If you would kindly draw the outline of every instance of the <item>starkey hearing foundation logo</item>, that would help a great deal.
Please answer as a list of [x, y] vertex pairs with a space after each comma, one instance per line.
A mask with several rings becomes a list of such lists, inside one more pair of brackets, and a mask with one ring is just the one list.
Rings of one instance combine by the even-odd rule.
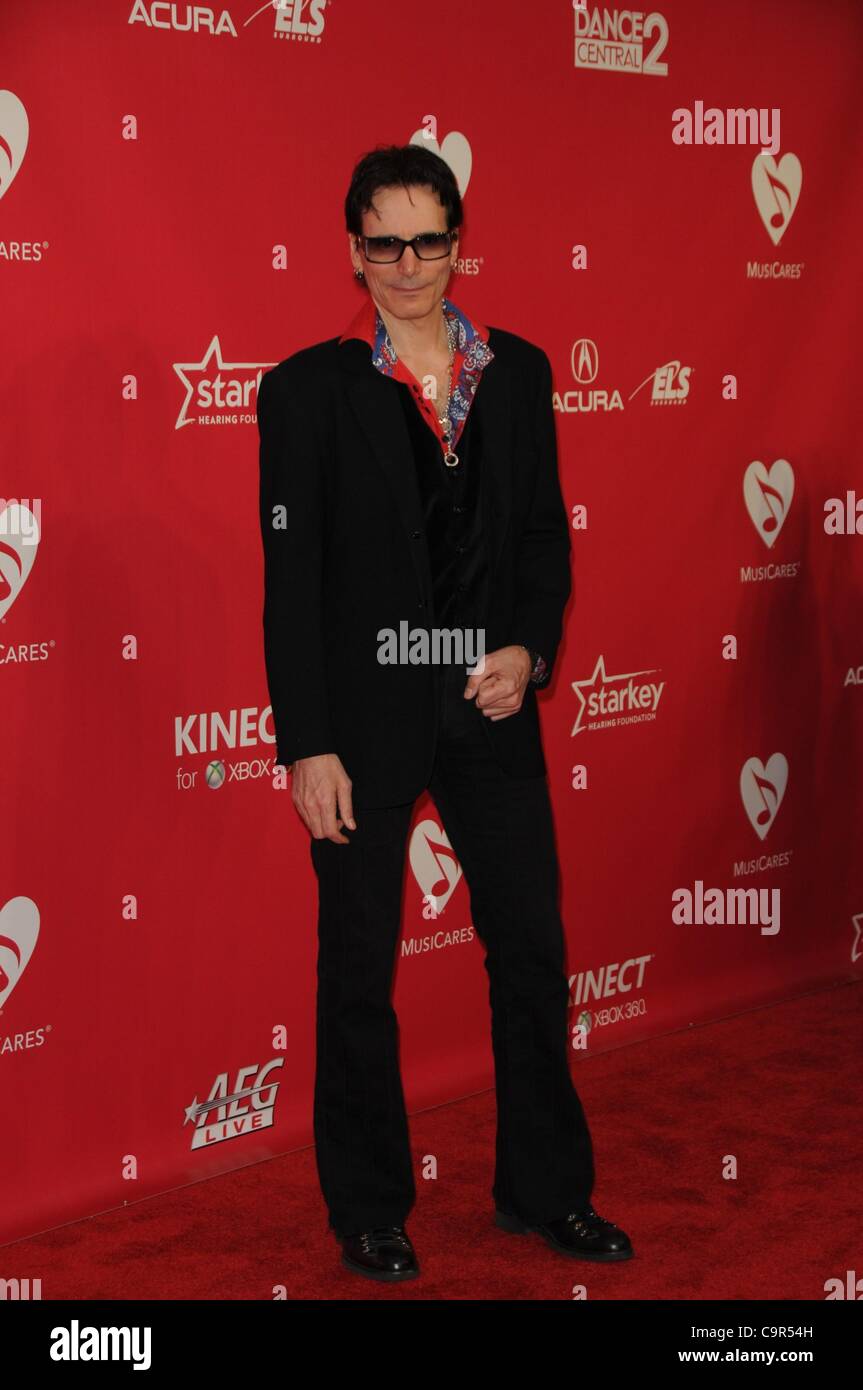
[[585, 731], [591, 731], [656, 720], [659, 704], [666, 682], [645, 679], [656, 674], [660, 668], [655, 668], [609, 676], [606, 670], [604, 656], [600, 655], [591, 677], [572, 682], [572, 687], [579, 701], [579, 710], [571, 732], [572, 736]]
[[225, 362], [219, 338], [215, 334], [200, 360], [172, 364], [173, 368], [186, 391], [175, 425], [176, 431], [190, 424], [214, 426], [246, 424], [255, 424], [258, 389], [264, 372], [275, 364], [271, 362]]
[[255, 1064], [239, 1069], [231, 1090], [227, 1072], [217, 1075], [206, 1100], [200, 1103], [196, 1096], [186, 1109], [184, 1124], [194, 1124], [190, 1148], [194, 1150], [259, 1131], [274, 1124], [274, 1109], [280, 1082], [268, 1080], [270, 1073], [284, 1065], [284, 1057], [275, 1057], [263, 1065]]
[[605, 71], [668, 76], [668, 63], [661, 59], [669, 40], [669, 27], [666, 19], [661, 13], [625, 9], [619, 10], [597, 5], [592, 11], [581, 0], [573, 0], [575, 28], [574, 67]]

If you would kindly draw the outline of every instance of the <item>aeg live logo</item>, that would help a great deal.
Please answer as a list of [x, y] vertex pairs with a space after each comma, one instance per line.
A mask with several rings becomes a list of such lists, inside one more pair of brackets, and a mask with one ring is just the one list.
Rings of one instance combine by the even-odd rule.
[[280, 1083], [267, 1081], [269, 1073], [284, 1066], [284, 1057], [275, 1057], [263, 1065], [254, 1064], [237, 1070], [233, 1091], [229, 1091], [228, 1073], [219, 1074], [214, 1082], [208, 1099], [199, 1104], [196, 1096], [186, 1110], [184, 1124], [194, 1123], [191, 1148], [195, 1149], [251, 1133], [273, 1125], [275, 1103]]

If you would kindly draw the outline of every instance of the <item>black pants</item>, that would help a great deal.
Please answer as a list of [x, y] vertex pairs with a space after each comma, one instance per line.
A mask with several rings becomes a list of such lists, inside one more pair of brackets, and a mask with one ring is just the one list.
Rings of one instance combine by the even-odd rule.
[[[485, 949], [489, 980], [497, 1111], [496, 1164], [492, 1195], [497, 1208], [536, 1223], [561, 1217], [590, 1201], [594, 1178], [592, 1146], [587, 1122], [569, 1073], [568, 994], [562, 925], [557, 904], [558, 870], [547, 778], [512, 779], [498, 767], [479, 722], [487, 718], [462, 696], [466, 678], [462, 667], [440, 672], [441, 720], [436, 759], [429, 790], [467, 882], [473, 924]], [[311, 855], [319, 883], [317, 1046], [314, 1115], [317, 1168], [331, 1226], [340, 1237], [383, 1225], [404, 1225], [416, 1196], [399, 1063], [397, 1019], [391, 1003], [392, 980], [399, 939], [407, 838], [413, 803], [380, 810], [356, 810], [350, 845], [311, 839]]]

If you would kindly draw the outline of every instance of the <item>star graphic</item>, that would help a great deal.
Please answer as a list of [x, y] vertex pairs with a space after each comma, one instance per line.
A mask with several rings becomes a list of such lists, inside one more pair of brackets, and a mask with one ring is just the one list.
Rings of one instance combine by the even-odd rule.
[[601, 689], [605, 684], [632, 679], [638, 676], [655, 673], [661, 668], [649, 668], [645, 670], [609, 676], [606, 671], [604, 657], [600, 654], [591, 677], [581, 681], [572, 681], [572, 687], [581, 703], [576, 720], [570, 735], [574, 737], [577, 733], [585, 731], [582, 721], [587, 705], [587, 698], [582, 692], [583, 688], [588, 691], [588, 695], [597, 689]]
[[223, 371], [267, 369], [276, 364], [270, 362], [224, 362], [222, 355], [222, 351], [218, 335], [214, 335], [202, 359], [197, 362], [174, 363], [173, 368], [186, 389], [186, 395], [177, 418], [175, 429], [179, 429], [188, 424], [195, 423], [194, 419], [186, 418], [186, 412], [194, 392], [194, 386], [185, 373], [189, 372], [203, 372], [214, 357], [218, 373], [214, 381], [219, 382], [219, 374]]

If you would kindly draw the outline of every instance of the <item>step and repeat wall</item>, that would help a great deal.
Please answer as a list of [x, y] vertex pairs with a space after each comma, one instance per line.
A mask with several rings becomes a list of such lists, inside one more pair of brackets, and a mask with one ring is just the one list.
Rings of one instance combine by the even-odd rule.
[[[576, 1081], [594, 1053], [795, 996], [806, 1046], [806, 993], [860, 976], [863, 947], [860, 778], [863, 719], [863, 473], [858, 445], [863, 7], [854, 0], [659, 0], [655, 11], [548, 0], [440, 0], [432, 13], [391, 0], [230, 0], [210, 6], [143, 0], [80, 0], [74, 7], [6, 0], [0, 6], [0, 436], [0, 690], [3, 718], [0, 950], [1, 1238], [6, 1241], [311, 1143], [317, 891], [306, 832], [274, 767], [274, 734], [263, 661], [256, 393], [264, 370], [304, 346], [342, 333], [366, 293], [353, 279], [342, 207], [354, 162], [374, 145], [426, 141], [453, 167], [466, 213], [449, 296], [475, 318], [537, 342], [552, 360], [560, 477], [572, 523], [574, 591], [552, 684], [539, 700], [561, 862]], [[395, 991], [408, 1107], [433, 1105], [493, 1084], [486, 977], [465, 880], [427, 793], [412, 820]]]

